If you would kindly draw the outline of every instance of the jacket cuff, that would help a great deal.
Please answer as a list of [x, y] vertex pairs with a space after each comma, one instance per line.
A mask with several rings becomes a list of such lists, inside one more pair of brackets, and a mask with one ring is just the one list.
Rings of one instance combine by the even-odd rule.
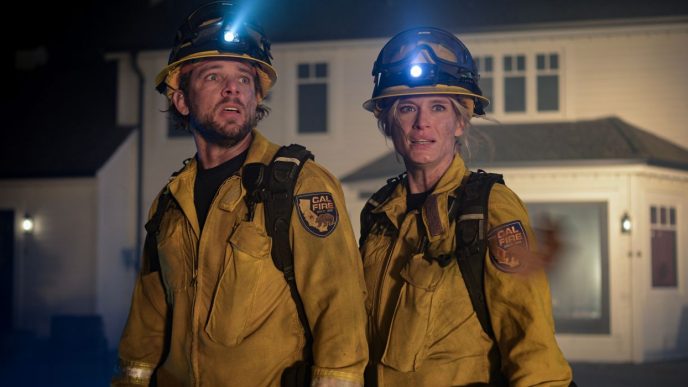
[[112, 386], [148, 386], [156, 366], [157, 365], [140, 362], [131, 361], [120, 359], [117, 373], [112, 380]]
[[363, 386], [363, 375], [361, 374], [340, 371], [312, 366], [312, 386], [317, 386], [321, 385], [325, 386], [348, 387]]

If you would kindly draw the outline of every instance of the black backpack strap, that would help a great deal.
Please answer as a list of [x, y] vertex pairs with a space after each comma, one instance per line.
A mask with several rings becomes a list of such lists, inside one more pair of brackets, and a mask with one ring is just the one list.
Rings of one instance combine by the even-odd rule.
[[[489, 311], [485, 295], [484, 281], [485, 257], [488, 247], [487, 237], [488, 227], [488, 205], [490, 192], [495, 183], [504, 184], [503, 176], [499, 174], [486, 173], [483, 169], [470, 174], [456, 191], [456, 198], [449, 206], [449, 219], [456, 219], [456, 253], [459, 266], [474, 309], [484, 331], [492, 340], [496, 340], [489, 316]], [[504, 374], [500, 372], [499, 376], [489, 385], [508, 386], [509, 382]], [[568, 387], [577, 387], [576, 383], [572, 380]], [[495, 365], [496, 369], [500, 369], [499, 365]]]
[[[144, 251], [149, 257], [148, 267], [142, 269], [142, 273], [150, 273], [160, 271], [160, 265], [157, 247], [157, 238], [161, 222], [165, 213], [171, 204], [177, 204], [171, 193], [167, 184], [158, 196], [158, 201], [155, 212], [145, 225], [146, 232], [146, 236], [144, 244]], [[172, 174], [169, 180], [173, 179], [187, 166], [191, 159], [187, 159], [183, 161], [184, 166], [180, 169]]]
[[359, 247], [362, 247], [368, 236], [374, 223], [374, 217], [371, 211], [386, 201], [406, 175], [403, 173], [395, 177], [388, 179], [386, 185], [381, 188], [370, 197], [364, 206], [361, 212], [360, 222], [361, 232], [359, 240]]
[[242, 182], [247, 190], [246, 200], [249, 208], [249, 219], [253, 218], [253, 209], [256, 202], [264, 202], [265, 225], [267, 234], [272, 238], [272, 245], [271, 256], [276, 267], [283, 273], [296, 306], [299, 319], [305, 332], [306, 344], [304, 348], [304, 358], [307, 362], [312, 363], [312, 335], [303, 304], [297, 288], [294, 270], [294, 258], [289, 239], [289, 233], [293, 204], [293, 195], [296, 182], [300, 172], [307, 160], [313, 159], [313, 155], [305, 147], [295, 144], [279, 148], [270, 165], [266, 167], [262, 164], [245, 164], [242, 176]]
[[489, 316], [489, 312], [484, 291], [484, 275], [485, 255], [487, 251], [488, 213], [488, 204], [490, 192], [495, 183], [504, 184], [502, 175], [492, 174], [480, 170], [470, 174], [456, 191], [456, 198], [450, 205], [449, 213], [450, 219], [456, 219], [456, 253], [458, 264], [460, 269], [474, 309], [484, 331], [493, 339], [495, 338]]
[[148, 267], [142, 268], [142, 272], [149, 273], [160, 271], [160, 265], [157, 247], [157, 238], [160, 226], [163, 216], [173, 199], [168, 187], [166, 185], [165, 187], [159, 196], [156, 210], [150, 220], [145, 224], [146, 234], [144, 245], [144, 250], [148, 257]]

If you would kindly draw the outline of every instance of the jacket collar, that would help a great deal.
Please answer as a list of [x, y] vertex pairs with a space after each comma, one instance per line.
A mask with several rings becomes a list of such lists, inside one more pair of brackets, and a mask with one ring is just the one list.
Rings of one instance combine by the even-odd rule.
[[[426, 201], [421, 212], [428, 240], [431, 242], [441, 238], [442, 236], [449, 227], [448, 210], [448, 198], [459, 186], [465, 176], [469, 173], [460, 155], [456, 154], [448, 168], [440, 178], [433, 191]], [[375, 213], [385, 213], [394, 226], [398, 229], [406, 214], [406, 197], [408, 193], [405, 177], [396, 187], [390, 196], [370, 212]]]
[[[197, 237], [200, 237], [200, 229], [196, 213], [193, 193], [198, 164], [195, 157], [184, 163], [185, 167], [175, 176], [171, 177], [168, 186], [175, 199], [188, 219]], [[267, 140], [257, 129], [253, 129], [252, 134], [253, 138], [249, 147], [247, 156], [244, 165], [257, 162], [267, 164], [271, 161], [278, 147]], [[222, 209], [228, 211], [233, 211], [246, 193], [240, 181], [243, 169], [243, 165], [238, 174], [233, 176], [227, 180], [239, 179], [239, 184], [222, 184], [218, 195], [222, 195], [218, 205]]]

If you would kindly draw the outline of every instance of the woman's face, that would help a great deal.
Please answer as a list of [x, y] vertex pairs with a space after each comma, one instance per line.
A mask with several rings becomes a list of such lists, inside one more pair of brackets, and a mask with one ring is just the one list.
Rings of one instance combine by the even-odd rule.
[[404, 159], [407, 169], [421, 168], [426, 169], [433, 169], [439, 167], [448, 167], [454, 157], [455, 149], [455, 138], [463, 133], [464, 121], [458, 116], [452, 103], [451, 96], [436, 95], [415, 96], [401, 97], [398, 102], [397, 109], [397, 124], [392, 126], [391, 135], [395, 149]]

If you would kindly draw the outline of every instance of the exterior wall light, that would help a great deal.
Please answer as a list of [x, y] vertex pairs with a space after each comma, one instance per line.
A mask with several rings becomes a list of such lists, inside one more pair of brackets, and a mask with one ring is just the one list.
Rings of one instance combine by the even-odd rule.
[[625, 212], [621, 219], [621, 232], [624, 234], [630, 234], [632, 227], [632, 223], [630, 218], [628, 214], [626, 213]]
[[22, 230], [26, 233], [32, 233], [34, 229], [34, 221], [32, 217], [27, 213], [26, 215], [25, 213], [22, 223]]

